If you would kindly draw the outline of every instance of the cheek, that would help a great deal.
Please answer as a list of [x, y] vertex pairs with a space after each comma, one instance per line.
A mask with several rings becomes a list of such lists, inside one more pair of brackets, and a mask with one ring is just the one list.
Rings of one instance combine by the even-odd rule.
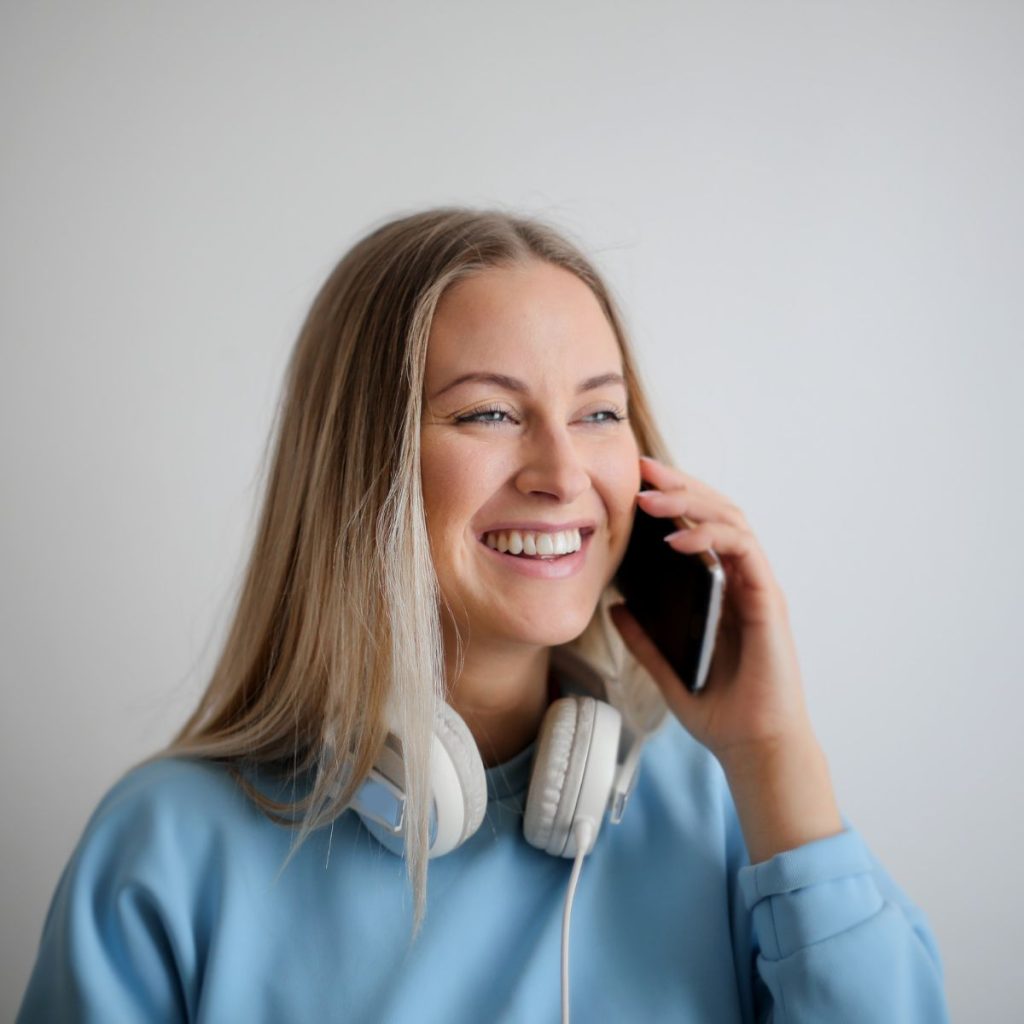
[[468, 532], [471, 521], [487, 500], [495, 485], [484, 470], [488, 465], [485, 460], [472, 457], [457, 445], [435, 443], [423, 445], [421, 449], [421, 483], [428, 528], [432, 543], [452, 543], [452, 539]]
[[443, 453], [424, 452], [421, 462], [421, 481], [425, 513], [430, 540], [435, 549], [435, 558], [438, 553], [436, 545], [442, 540], [458, 516], [459, 498], [463, 484], [460, 477], [457, 461], [445, 458]]
[[618, 511], [632, 509], [635, 497], [642, 484], [639, 461], [639, 448], [631, 432], [601, 461], [600, 470], [609, 503]]
[[429, 518], [436, 508], [444, 504], [443, 497], [452, 490], [457, 468], [453, 461], [444, 457], [444, 453], [424, 448], [421, 455], [420, 472], [424, 503]]
[[636, 505], [636, 496], [642, 485], [639, 462], [639, 448], [631, 434], [629, 439], [624, 441], [614, 460], [609, 460], [605, 467], [605, 500], [609, 517], [609, 543], [612, 556], [617, 559], [624, 555], [632, 526]]

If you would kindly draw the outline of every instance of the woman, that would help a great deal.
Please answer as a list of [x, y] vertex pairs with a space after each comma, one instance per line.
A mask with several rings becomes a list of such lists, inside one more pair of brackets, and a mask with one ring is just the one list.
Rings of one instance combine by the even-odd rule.
[[[445, 208], [396, 219], [369, 234], [342, 259], [316, 297], [291, 359], [262, 518], [227, 642], [199, 707], [167, 750], [127, 774], [100, 803], [58, 885], [19, 1020], [331, 1020], [548, 1021], [557, 1015], [563, 901], [574, 856], [573, 1009], [578, 1020], [937, 1022], [946, 1018], [939, 953], [926, 922], [839, 814], [823, 755], [808, 719], [784, 598], [741, 510], [711, 487], [672, 466], [641, 387], [624, 329], [608, 290], [579, 250], [546, 225], [500, 212]], [[638, 507], [656, 517], [685, 515], [696, 525], [667, 539], [681, 553], [714, 548], [727, 570], [726, 612], [706, 690], [689, 694], [623, 607], [612, 584]], [[577, 734], [610, 751], [595, 814], [561, 816], [559, 786], [576, 783]], [[621, 822], [601, 826], [610, 798]]]

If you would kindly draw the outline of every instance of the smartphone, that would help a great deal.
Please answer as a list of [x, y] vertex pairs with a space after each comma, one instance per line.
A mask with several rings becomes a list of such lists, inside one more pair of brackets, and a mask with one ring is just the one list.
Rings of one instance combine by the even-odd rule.
[[705, 685], [718, 630], [726, 579], [720, 560], [713, 550], [691, 554], [676, 551], [662, 539], [670, 533], [697, 524], [685, 517], [654, 517], [638, 507], [627, 549], [613, 581], [625, 600], [626, 606], [688, 689], [698, 693]]

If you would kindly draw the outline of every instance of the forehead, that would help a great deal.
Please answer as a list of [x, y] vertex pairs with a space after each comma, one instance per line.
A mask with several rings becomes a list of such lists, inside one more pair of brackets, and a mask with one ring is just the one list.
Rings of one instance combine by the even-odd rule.
[[574, 371], [602, 363], [601, 369], [621, 368], [621, 357], [615, 333], [592, 290], [572, 272], [545, 262], [536, 260], [510, 267], [490, 268], [457, 282], [444, 293], [436, 310], [427, 349], [427, 377], [456, 369], [478, 369], [477, 363], [488, 361], [488, 369], [506, 368], [519, 362], [520, 367], [565, 365]]

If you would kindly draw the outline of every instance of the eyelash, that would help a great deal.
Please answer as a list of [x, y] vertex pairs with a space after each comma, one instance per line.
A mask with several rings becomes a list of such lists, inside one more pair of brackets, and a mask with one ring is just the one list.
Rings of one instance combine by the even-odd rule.
[[[488, 420], [478, 419], [478, 417], [490, 414], [499, 413], [510, 417], [508, 411], [496, 406], [490, 406], [456, 418], [456, 423], [479, 423], [490, 426], [501, 426], [501, 420]], [[625, 421], [626, 417], [621, 410], [612, 408], [598, 410], [589, 415], [608, 414], [612, 419], [597, 421], [601, 423], [617, 423]]]

